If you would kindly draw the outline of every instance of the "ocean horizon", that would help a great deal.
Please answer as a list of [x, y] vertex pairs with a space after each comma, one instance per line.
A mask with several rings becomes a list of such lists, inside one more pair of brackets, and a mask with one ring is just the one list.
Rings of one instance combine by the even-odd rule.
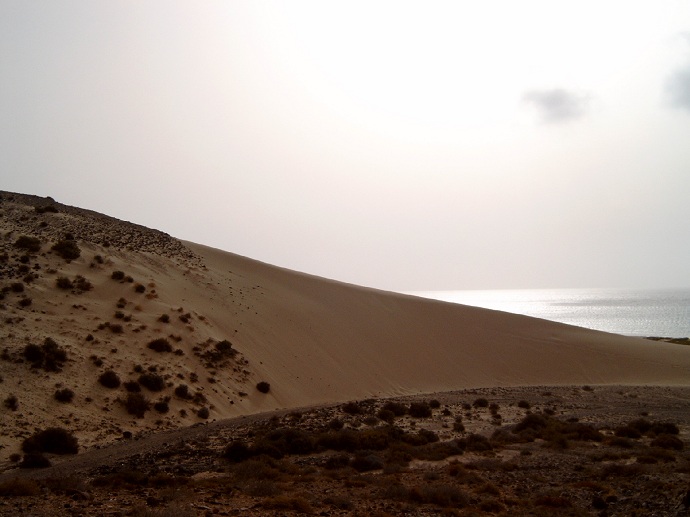
[[631, 336], [658, 337], [690, 337], [690, 289], [600, 289], [541, 289], [485, 290], [411, 291], [406, 294], [535, 317], [587, 328]]

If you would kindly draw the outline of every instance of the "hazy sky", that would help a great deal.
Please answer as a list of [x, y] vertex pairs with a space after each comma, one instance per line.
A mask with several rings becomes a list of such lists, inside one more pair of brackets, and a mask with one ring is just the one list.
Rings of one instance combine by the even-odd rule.
[[591, 287], [690, 287], [690, 4], [687, 0], [418, 2], [107, 1], [0, 0], [0, 189], [42, 195], [166, 231], [173, 235], [290, 268], [350, 282], [392, 290]]

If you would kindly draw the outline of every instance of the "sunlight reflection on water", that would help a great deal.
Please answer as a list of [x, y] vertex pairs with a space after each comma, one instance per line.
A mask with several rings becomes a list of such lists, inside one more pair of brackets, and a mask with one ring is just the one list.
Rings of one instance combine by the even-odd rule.
[[540, 289], [536, 290], [486, 290], [464, 291], [427, 291], [406, 293], [419, 296], [536, 317], [583, 327], [634, 336], [654, 336], [685, 337], [690, 336], [690, 289], [636, 290], [610, 289]]

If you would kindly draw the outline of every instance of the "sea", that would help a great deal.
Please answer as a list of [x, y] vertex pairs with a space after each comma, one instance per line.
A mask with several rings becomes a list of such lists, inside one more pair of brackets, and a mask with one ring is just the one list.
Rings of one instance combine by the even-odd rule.
[[690, 337], [690, 289], [652, 289], [642, 290], [620, 289], [538, 289], [534, 290], [477, 290], [455, 291], [418, 291], [406, 293], [429, 298], [531, 316], [582, 327], [631, 336], [656, 337]]

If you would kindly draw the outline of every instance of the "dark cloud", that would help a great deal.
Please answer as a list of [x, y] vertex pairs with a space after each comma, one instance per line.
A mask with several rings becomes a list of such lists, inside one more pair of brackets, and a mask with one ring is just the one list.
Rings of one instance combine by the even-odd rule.
[[557, 123], [565, 122], [580, 118], [585, 115], [588, 108], [590, 96], [586, 94], [575, 93], [559, 88], [547, 90], [532, 90], [528, 91], [523, 94], [523, 102], [534, 106], [540, 113], [544, 122]]

